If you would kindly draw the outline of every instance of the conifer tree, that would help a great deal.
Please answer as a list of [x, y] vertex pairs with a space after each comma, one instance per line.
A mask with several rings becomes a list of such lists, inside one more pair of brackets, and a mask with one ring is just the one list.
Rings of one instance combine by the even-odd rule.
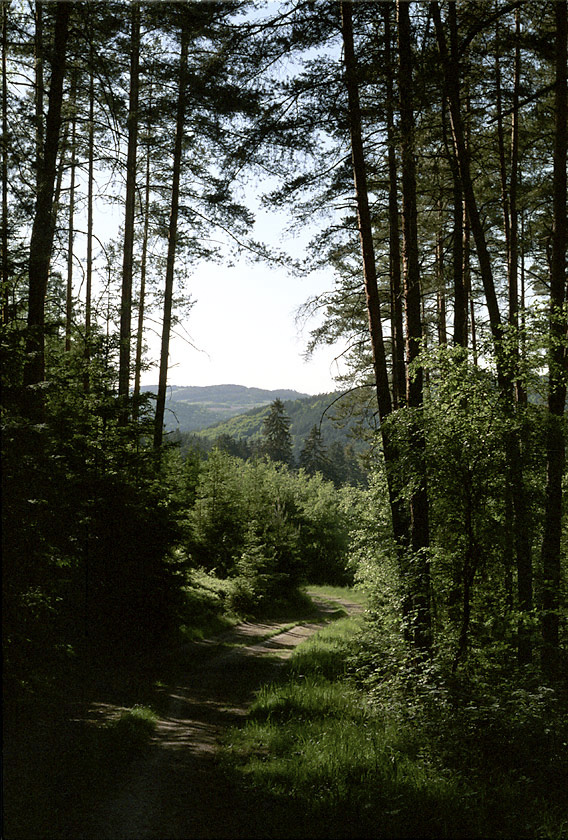
[[319, 472], [325, 475], [329, 469], [329, 460], [325, 445], [322, 439], [321, 430], [318, 425], [314, 425], [304, 443], [300, 453], [299, 466], [305, 470], [310, 475], [314, 475]]
[[292, 439], [290, 431], [290, 419], [286, 413], [284, 404], [280, 399], [276, 399], [271, 405], [270, 410], [263, 424], [262, 435], [262, 452], [272, 460], [283, 464], [290, 467], [293, 463], [292, 444]]

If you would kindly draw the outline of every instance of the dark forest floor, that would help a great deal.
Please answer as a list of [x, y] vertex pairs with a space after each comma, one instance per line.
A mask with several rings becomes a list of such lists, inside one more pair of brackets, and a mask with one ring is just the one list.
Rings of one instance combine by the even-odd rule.
[[[21, 720], [12, 720], [5, 733], [4, 767], [5, 773], [4, 837], [8, 840], [79, 838], [86, 840], [118, 840], [122, 838], [243, 838], [287, 836], [283, 818], [295, 822], [295, 834], [302, 819], [291, 802], [287, 815], [267, 813], [270, 806], [238, 791], [226, 775], [218, 759], [218, 743], [225, 729], [243, 719], [258, 687], [273, 678], [292, 650], [333, 616], [334, 609], [321, 605], [315, 619], [296, 624], [293, 618], [267, 623], [244, 623], [207, 641], [195, 642], [167, 654], [156, 654], [148, 660], [91, 671], [80, 698], [70, 691], [69, 702], [27, 721], [24, 710], [20, 709]], [[128, 711], [150, 709], [154, 716], [151, 736], [143, 718], [128, 717]], [[116, 725], [126, 713], [130, 728]], [[345, 609], [358, 610], [360, 606], [345, 602]]]

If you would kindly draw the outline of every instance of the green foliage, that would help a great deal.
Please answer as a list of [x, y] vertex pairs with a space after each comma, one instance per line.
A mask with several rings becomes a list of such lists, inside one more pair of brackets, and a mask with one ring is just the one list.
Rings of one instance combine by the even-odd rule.
[[343, 498], [333, 485], [318, 475], [311, 477], [302, 472], [295, 473], [269, 460], [245, 462], [215, 448], [202, 467], [197, 487], [195, 504], [187, 514], [187, 544], [191, 564], [234, 579], [233, 601], [236, 609], [257, 609], [266, 601], [272, 601], [290, 593], [302, 580], [342, 582], [350, 576], [346, 570], [347, 536], [347, 515]]
[[[62, 355], [54, 344], [50, 351], [49, 380], [42, 389], [43, 423], [29, 421], [27, 391], [6, 375], [2, 411], [2, 469], [3, 520], [2, 539], [4, 570], [3, 609], [6, 677], [8, 686], [42, 691], [88, 651], [112, 650], [113, 656], [161, 638], [175, 627], [179, 602], [179, 581], [169, 553], [179, 538], [176, 510], [166, 482], [162, 485], [153, 456], [140, 439], [148, 427], [144, 405], [139, 408], [140, 423], [121, 425], [104, 346], [100, 356], [93, 351], [87, 368], [81, 350]], [[89, 389], [84, 385], [88, 373]]]
[[290, 432], [290, 419], [286, 414], [283, 402], [277, 399], [271, 405], [269, 412], [263, 422], [261, 451], [272, 460], [291, 467], [292, 461], [292, 440]]
[[327, 455], [325, 446], [322, 440], [321, 431], [318, 426], [314, 425], [308, 436], [305, 440], [304, 445], [300, 453], [299, 465], [309, 474], [313, 475], [318, 472], [325, 474], [329, 472], [329, 461]]
[[136, 705], [121, 712], [119, 716], [111, 720], [106, 726], [108, 739], [112, 741], [115, 752], [127, 758], [132, 759], [133, 755], [143, 752], [148, 745], [149, 740], [156, 727], [158, 717], [152, 709], [146, 706]]
[[373, 614], [352, 654], [348, 672], [365, 693], [375, 714], [386, 720], [401, 733], [420, 733], [415, 746], [433, 767], [439, 768], [444, 777], [454, 779], [457, 799], [469, 814], [471, 828], [467, 836], [536, 836], [555, 837], [562, 833], [562, 823], [567, 804], [568, 764], [566, 758], [568, 723], [565, 694], [540, 685], [536, 670], [525, 672], [516, 669], [511, 657], [501, 661], [481, 649], [468, 659], [468, 667], [455, 672], [442, 658], [418, 669], [410, 651], [401, 641], [396, 619], [388, 605], [383, 604]]
[[[345, 401], [340, 400], [331, 412], [330, 407], [337, 399], [337, 394], [324, 394], [313, 397], [283, 401], [284, 410], [290, 419], [290, 433], [292, 437], [294, 461], [299, 463], [302, 449], [314, 426], [321, 430], [321, 441], [328, 451], [328, 459], [322, 470], [324, 476], [339, 486], [348, 483], [364, 486], [366, 481], [366, 470], [362, 467], [359, 456], [367, 447], [357, 431], [357, 426], [349, 412], [342, 417], [339, 410]], [[261, 407], [199, 432], [193, 442], [201, 441], [210, 445], [214, 444], [234, 455], [244, 458], [260, 455], [261, 449], [263, 424], [269, 412], [269, 407]], [[187, 436], [181, 435], [182, 445]]]

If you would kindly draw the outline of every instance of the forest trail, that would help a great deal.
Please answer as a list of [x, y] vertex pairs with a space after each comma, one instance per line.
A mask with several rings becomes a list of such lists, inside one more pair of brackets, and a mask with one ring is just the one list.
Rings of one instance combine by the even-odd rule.
[[[197, 644], [210, 650], [200, 651], [198, 662], [184, 662], [182, 653], [175, 654], [174, 673], [177, 678], [162, 689], [167, 698], [148, 751], [131, 765], [127, 777], [111, 801], [103, 803], [75, 835], [83, 840], [173, 840], [177, 838], [247, 838], [262, 837], [262, 803], [243, 799], [232, 787], [219, 765], [217, 753], [220, 739], [226, 728], [244, 718], [258, 688], [271, 679], [296, 646], [319, 630], [337, 608], [327, 606], [317, 595], [312, 595], [319, 608], [321, 619], [306, 624], [244, 623], [208, 641]], [[350, 614], [361, 612], [362, 606], [338, 597], [335, 601]], [[115, 709], [92, 708], [95, 719], [117, 713]]]

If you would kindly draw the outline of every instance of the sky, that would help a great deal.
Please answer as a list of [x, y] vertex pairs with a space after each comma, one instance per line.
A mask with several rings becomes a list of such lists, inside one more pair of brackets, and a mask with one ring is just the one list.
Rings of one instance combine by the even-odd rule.
[[[185, 277], [184, 289], [194, 303], [181, 325], [174, 328], [170, 341], [168, 384], [178, 386], [234, 384], [271, 390], [290, 389], [307, 394], [329, 393], [339, 388], [334, 379], [344, 368], [336, 359], [342, 353], [342, 346], [319, 347], [308, 360], [304, 357], [311, 330], [321, 323], [321, 319], [298, 320], [298, 310], [310, 298], [334, 288], [334, 277], [331, 269], [298, 276], [277, 264], [243, 259], [233, 264], [214, 261], [189, 268], [179, 265]], [[287, 232], [291, 220], [285, 210], [272, 210], [260, 204], [260, 196], [267, 185], [258, 183], [253, 188], [247, 187], [245, 200], [257, 218], [250, 237], [301, 260], [315, 231], [313, 227], [291, 235]], [[149, 350], [147, 359], [153, 365], [142, 374], [142, 386], [157, 386], [159, 375], [161, 325], [155, 324], [145, 335]], [[123, 209], [107, 205], [98, 215], [98, 232], [104, 240], [116, 237], [123, 218]], [[162, 316], [158, 310], [152, 317], [158, 319]]]
[[[313, 319], [301, 324], [297, 318], [298, 310], [308, 298], [333, 288], [333, 273], [321, 271], [299, 277], [279, 266], [244, 260], [232, 266], [215, 263], [198, 266], [187, 282], [187, 290], [194, 304], [179, 333], [190, 335], [192, 346], [184, 338], [171, 336], [168, 382], [172, 386], [235, 384], [272, 390], [291, 389], [308, 394], [327, 393], [338, 389], [333, 377], [341, 370], [335, 359], [342, 350], [338, 347], [321, 347], [307, 361], [304, 357], [310, 331], [320, 322]], [[257, 208], [257, 218], [252, 237], [292, 253], [294, 257], [301, 258], [303, 249], [309, 244], [310, 231], [291, 240], [286, 232], [287, 219], [284, 213]], [[158, 364], [144, 374], [143, 385], [154, 385], [158, 378]], [[158, 338], [150, 341], [150, 357], [157, 360], [159, 352]]]
[[[342, 370], [341, 362], [336, 361], [342, 350], [341, 346], [318, 348], [308, 361], [304, 356], [310, 333], [320, 322], [312, 320], [300, 326], [296, 317], [299, 308], [311, 297], [331, 289], [334, 284], [332, 273], [320, 271], [303, 277], [294, 276], [281, 267], [244, 261], [231, 267], [215, 264], [200, 266], [188, 280], [187, 289], [195, 303], [183, 325], [184, 332], [190, 333], [193, 348], [187, 341], [171, 335], [168, 381], [173, 385], [200, 385], [235, 384], [268, 389], [292, 389], [312, 395], [338, 390], [334, 379]], [[291, 240], [286, 232], [289, 220], [285, 210], [270, 210], [260, 203], [260, 195], [278, 185], [266, 176], [260, 182], [256, 173], [244, 190], [244, 199], [257, 218], [251, 236], [300, 258], [315, 230], [304, 230]], [[158, 365], [144, 375], [143, 384], [152, 385], [158, 381]], [[158, 359], [159, 347], [156, 338], [150, 346], [151, 358]]]
[[[297, 309], [311, 295], [324, 291], [329, 285], [329, 277], [315, 276], [303, 278], [293, 277], [284, 270], [260, 264], [249, 265], [243, 262], [231, 268], [216, 264], [200, 267], [188, 281], [188, 290], [195, 302], [183, 325], [192, 340], [193, 348], [185, 338], [173, 337], [170, 350], [169, 383], [177, 385], [201, 385], [236, 384], [273, 390], [284, 388], [314, 394], [337, 390], [332, 377], [338, 366], [333, 360], [338, 349], [321, 348], [307, 361], [303, 357], [309, 337], [309, 330], [316, 322], [299, 325], [296, 321]], [[143, 384], [154, 384], [157, 378], [157, 367], [145, 374]], [[158, 350], [152, 344], [153, 356]]]

